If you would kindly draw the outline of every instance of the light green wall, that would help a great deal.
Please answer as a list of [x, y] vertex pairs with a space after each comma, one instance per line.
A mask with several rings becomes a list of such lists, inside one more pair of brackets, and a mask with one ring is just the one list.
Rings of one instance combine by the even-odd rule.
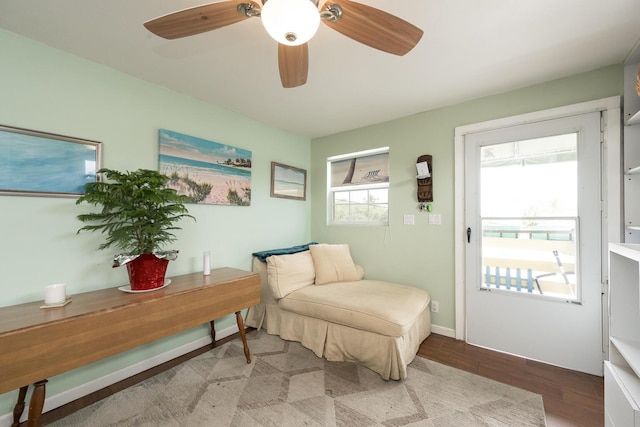
[[[440, 304], [440, 313], [433, 316], [434, 325], [454, 328], [454, 249], [453, 232], [454, 194], [454, 130], [457, 126], [621, 94], [623, 66], [614, 66], [511, 92], [419, 114], [393, 121], [311, 141], [257, 122], [0, 30], [2, 65], [0, 69], [0, 124], [101, 141], [104, 147], [104, 166], [117, 169], [157, 168], [157, 129], [162, 128], [253, 150], [252, 207], [189, 206], [198, 223], [186, 222], [177, 234], [180, 257], [169, 265], [169, 276], [201, 270], [201, 251], [211, 250], [213, 267], [224, 266], [249, 269], [251, 251], [298, 244], [311, 240], [350, 244], [355, 260], [366, 268], [368, 277], [391, 280], [427, 289]], [[0, 196], [0, 262], [3, 278], [0, 307], [42, 299], [45, 284], [65, 281], [70, 294], [125, 284], [125, 270], [110, 268], [111, 252], [96, 250], [101, 236], [75, 233], [81, 225], [74, 217], [83, 208], [74, 205], [74, 199]], [[383, 146], [391, 146], [390, 226], [386, 227], [328, 227], [326, 223], [326, 157]], [[204, 326], [53, 378], [48, 385], [49, 396], [208, 334]], [[308, 169], [310, 203], [269, 198], [270, 160]], [[435, 211], [443, 216], [441, 226], [428, 226], [426, 214], [417, 211], [415, 161], [420, 154], [433, 154]], [[0, 415], [11, 411], [17, 393], [0, 395]], [[415, 214], [416, 226], [401, 224], [405, 213]], [[229, 316], [218, 323], [221, 329], [235, 323]]]
[[[310, 237], [310, 202], [270, 198], [270, 161], [276, 161], [309, 170], [310, 140], [272, 128], [244, 117], [112, 70], [99, 65], [0, 30], [0, 51], [2, 55], [0, 70], [0, 124], [54, 133], [98, 141], [103, 144], [103, 166], [116, 169], [158, 168], [158, 128], [164, 128], [253, 151], [251, 207], [188, 205], [197, 222], [184, 221], [175, 246], [180, 252], [178, 260], [169, 263], [168, 276], [202, 270], [202, 251], [211, 250], [213, 267], [229, 266], [249, 270], [251, 266], [251, 252], [307, 242]], [[111, 269], [112, 252], [96, 250], [102, 239], [100, 234], [84, 233], [76, 236], [76, 230], [82, 225], [74, 216], [89, 207], [75, 205], [75, 199], [60, 198], [0, 196], [0, 262], [2, 274], [0, 307], [43, 299], [44, 287], [53, 282], [65, 282], [69, 294], [103, 288], [120, 286], [126, 283], [126, 269]], [[207, 327], [201, 327], [68, 373], [52, 379], [47, 386], [49, 396], [207, 335]], [[11, 411], [18, 393], [12, 392], [0, 396], [0, 416]], [[234, 325], [235, 317], [227, 317], [216, 323], [220, 329]]]
[[[623, 94], [623, 66], [611, 66], [605, 68], [506, 93], [422, 113], [385, 123], [313, 140], [311, 151], [311, 172], [314, 178], [311, 184], [312, 209], [311, 218], [312, 240], [333, 243], [349, 243], [355, 261], [365, 267], [367, 277], [393, 281], [419, 287], [429, 291], [433, 300], [439, 301], [440, 312], [433, 315], [433, 324], [450, 329], [455, 327], [454, 281], [454, 130], [459, 126]], [[326, 226], [326, 157], [384, 146], [390, 146], [390, 222], [388, 227], [348, 226]], [[442, 215], [442, 225], [428, 225], [428, 214], [418, 211], [415, 161], [421, 154], [432, 154], [433, 160], [434, 203], [432, 212]], [[403, 225], [403, 214], [415, 214], [415, 226]]]

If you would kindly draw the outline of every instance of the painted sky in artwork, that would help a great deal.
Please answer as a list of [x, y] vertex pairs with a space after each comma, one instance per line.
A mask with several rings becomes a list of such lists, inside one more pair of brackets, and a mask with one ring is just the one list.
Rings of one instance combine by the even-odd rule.
[[179, 157], [211, 163], [223, 163], [229, 160], [241, 159], [250, 160], [252, 156], [252, 152], [248, 150], [211, 141], [191, 136], [168, 130], [160, 129], [160, 143], [163, 154], [171, 155], [175, 155]]

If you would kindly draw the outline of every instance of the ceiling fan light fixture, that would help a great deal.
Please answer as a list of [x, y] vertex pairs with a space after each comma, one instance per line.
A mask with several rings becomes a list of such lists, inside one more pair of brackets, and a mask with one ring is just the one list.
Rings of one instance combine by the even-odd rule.
[[264, 3], [261, 12], [261, 17], [263, 25], [271, 37], [280, 43], [285, 45], [294, 46], [300, 45], [308, 42], [316, 34], [320, 21], [320, 15], [317, 7], [312, 0], [269, 0]]

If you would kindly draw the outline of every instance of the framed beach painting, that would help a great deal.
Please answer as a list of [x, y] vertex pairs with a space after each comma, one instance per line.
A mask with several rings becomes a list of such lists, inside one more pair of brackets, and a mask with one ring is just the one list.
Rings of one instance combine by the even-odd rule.
[[11, 195], [61, 197], [77, 197], [83, 194], [85, 184], [99, 180], [97, 173], [101, 166], [101, 143], [82, 139], [42, 132], [0, 125], [0, 195]]
[[299, 200], [306, 200], [306, 170], [290, 166], [275, 162], [271, 162], [271, 197], [283, 198]]
[[190, 198], [191, 203], [220, 205], [249, 206], [251, 202], [251, 186], [252, 152], [248, 150], [163, 129], [159, 129], [159, 172], [169, 178], [167, 186], [174, 189], [180, 194]]

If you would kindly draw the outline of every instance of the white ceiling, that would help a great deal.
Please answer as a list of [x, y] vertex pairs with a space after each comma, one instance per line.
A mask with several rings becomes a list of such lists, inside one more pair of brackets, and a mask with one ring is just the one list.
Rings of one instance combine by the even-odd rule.
[[143, 26], [143, 22], [174, 11], [207, 3], [195, 0], [0, 0], [0, 27], [23, 36], [244, 115], [271, 126], [312, 138], [361, 127], [614, 64], [640, 61], [638, 52], [630, 59], [640, 40], [640, 0], [359, 0], [364, 3], [401, 17], [424, 30], [424, 36], [417, 46], [404, 57], [387, 54], [357, 43], [323, 25], [309, 44], [310, 57], [308, 83], [300, 88], [283, 89], [280, 83], [277, 62], [277, 43], [268, 36], [257, 17], [224, 28], [187, 38], [169, 41], [149, 33]]

